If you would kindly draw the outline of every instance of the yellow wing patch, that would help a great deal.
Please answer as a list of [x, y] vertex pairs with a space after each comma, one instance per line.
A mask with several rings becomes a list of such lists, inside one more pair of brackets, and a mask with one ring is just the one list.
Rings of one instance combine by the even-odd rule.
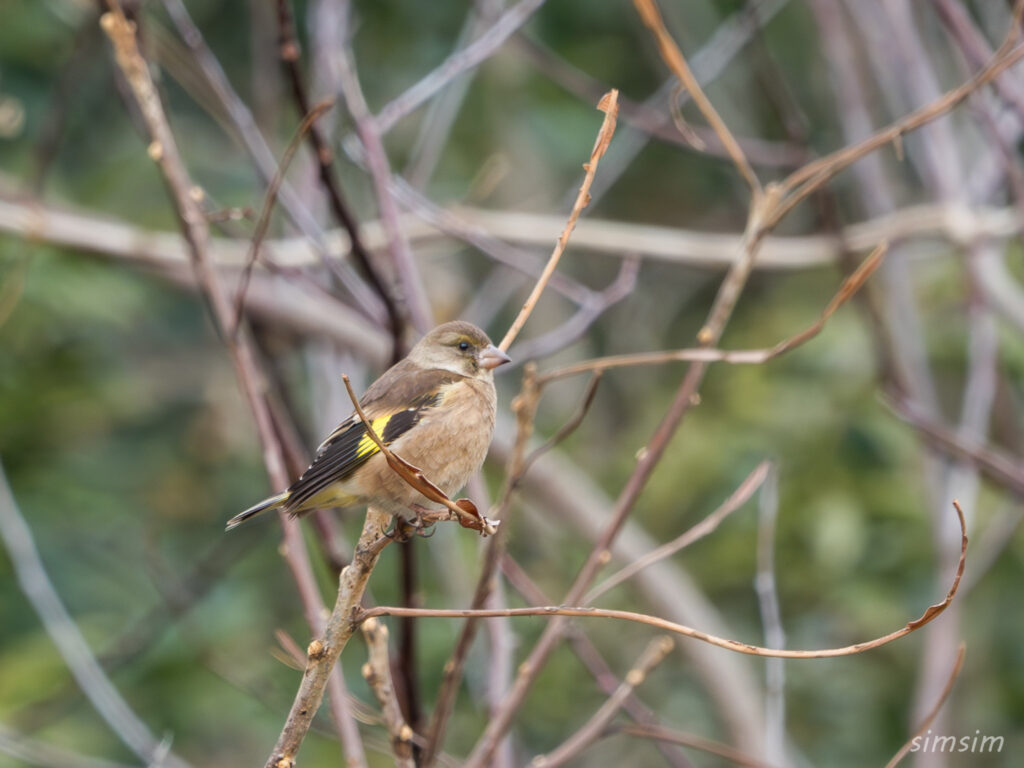
[[[356, 459], [362, 459], [372, 455], [380, 450], [369, 434], [365, 434], [360, 440], [356, 448]], [[389, 415], [370, 420], [370, 425], [374, 433], [383, 441], [383, 435], [387, 425], [393, 415]]]

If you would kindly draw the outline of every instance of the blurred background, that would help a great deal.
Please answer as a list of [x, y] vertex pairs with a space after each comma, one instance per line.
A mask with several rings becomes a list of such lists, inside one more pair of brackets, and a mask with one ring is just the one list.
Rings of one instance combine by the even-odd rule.
[[[1018, 66], [939, 120], [857, 163], [795, 209], [767, 242], [721, 345], [731, 349], [766, 348], [814, 323], [851, 269], [883, 238], [892, 244], [884, 265], [813, 341], [764, 365], [715, 365], [617, 541], [613, 569], [672, 539], [713, 511], [764, 459], [773, 462], [768, 482], [714, 533], [598, 600], [601, 607], [634, 609], [756, 644], [784, 641], [789, 649], [850, 645], [897, 629], [946, 594], [961, 546], [951, 499], [962, 501], [972, 542], [960, 595], [939, 621], [891, 645], [852, 657], [770, 664], [684, 639], [636, 693], [664, 727], [729, 745], [770, 765], [857, 767], [886, 764], [937, 701], [963, 641], [967, 659], [933, 733], [1003, 736], [1001, 753], [911, 754], [917, 766], [1017, 766], [1024, 743], [1024, 646], [1021, 435], [1024, 307], [1020, 242], [1024, 97]], [[415, 294], [434, 321], [467, 318], [500, 339], [529, 291], [572, 206], [602, 115], [593, 108], [608, 87], [621, 89], [620, 123], [577, 233], [498, 381], [500, 422], [491, 457], [469, 493], [483, 510], [500, 491], [516, 428], [510, 407], [530, 359], [543, 371], [590, 357], [693, 346], [745, 225], [751, 194], [698, 110], [685, 101], [631, 3], [577, 0], [444, 2], [312, 0], [125, 1], [209, 222], [225, 285], [236, 287], [270, 178], [303, 117], [279, 43], [279, 7], [290, 7], [299, 44], [295, 66], [310, 104], [338, 99], [316, 126], [333, 159], [328, 172], [362, 231], [370, 258], [406, 318], [403, 342], [416, 340]], [[258, 766], [273, 747], [300, 679], [284, 639], [304, 649], [311, 636], [272, 518], [223, 534], [223, 521], [271, 492], [256, 431], [225, 346], [191, 271], [174, 207], [148, 150], [145, 129], [99, 23], [99, 2], [0, 0], [0, 461], [54, 590], [117, 691], [156, 738], [193, 766]], [[1011, 5], [997, 0], [662, 0], [665, 23], [765, 184], [867, 135], [969, 79], [1011, 30]], [[340, 374], [364, 387], [392, 360], [387, 311], [344, 236], [306, 136], [290, 164], [249, 289], [246, 312], [282, 437], [301, 458], [351, 409]], [[565, 594], [686, 372], [682, 363], [608, 371], [580, 428], [529, 470], [505, 517], [508, 554], [554, 604]], [[0, 549], [0, 765], [142, 765], [85, 696], [25, 593], [7, 547]], [[458, 526], [442, 525], [403, 564], [399, 545], [387, 548], [369, 586], [375, 603], [464, 608], [473, 596], [484, 543]], [[498, 763], [518, 766], [564, 742], [608, 697], [575, 651], [564, 642], [552, 656], [517, 716]], [[488, 624], [474, 642], [445, 743], [447, 765], [467, 755], [546, 620], [522, 617]], [[736, 765], [723, 756], [613, 733], [575, 758], [574, 765]], [[300, 528], [325, 602], [333, 604], [337, 569], [358, 534], [362, 516], [328, 514]], [[408, 661], [427, 720], [461, 621], [420, 619]], [[367, 650], [358, 636], [341, 659], [371, 765], [391, 765], [388, 740], [360, 671]], [[576, 626], [621, 679], [655, 633], [648, 627], [593, 619]], [[345, 66], [353, 66], [391, 167], [382, 192], [365, 169]], [[574, 376], [545, 388], [536, 420], [537, 445], [576, 413], [587, 378]], [[305, 766], [341, 764], [337, 735], [325, 709], [300, 754]], [[780, 621], [767, 620], [753, 581], [772, 550]], [[384, 194], [413, 259], [404, 269], [381, 219]], [[483, 61], [452, 79], [442, 67], [454, 51], [476, 44]], [[501, 579], [497, 600], [516, 607], [536, 602]], [[20, 519], [12, 507], [3, 516], [8, 548]], [[408, 101], [416, 83], [438, 86], [424, 100]], [[403, 630], [389, 618], [394, 653]]]

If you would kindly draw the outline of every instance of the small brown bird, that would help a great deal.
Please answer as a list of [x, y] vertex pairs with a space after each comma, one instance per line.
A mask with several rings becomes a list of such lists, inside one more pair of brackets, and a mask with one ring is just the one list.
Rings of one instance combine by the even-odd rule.
[[[495, 423], [496, 403], [493, 369], [511, 360], [503, 351], [494, 346], [483, 331], [470, 323], [458, 321], [439, 325], [416, 344], [406, 358], [395, 364], [371, 385], [359, 402], [377, 435], [394, 452], [417, 467], [449, 497], [459, 490], [482, 464], [490, 444]], [[228, 531], [265, 510], [282, 509], [294, 517], [319, 508], [373, 505], [405, 521], [417, 516], [411, 505], [424, 505], [425, 498], [396, 474], [371, 438], [358, 414], [353, 413], [320, 445], [313, 463], [290, 488], [249, 508], [227, 522]]]

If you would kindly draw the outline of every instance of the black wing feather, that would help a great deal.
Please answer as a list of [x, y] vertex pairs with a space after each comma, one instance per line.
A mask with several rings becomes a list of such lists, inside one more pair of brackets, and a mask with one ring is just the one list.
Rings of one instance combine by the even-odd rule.
[[[378, 451], [374, 450], [360, 454], [358, 449], [367, 433], [366, 426], [358, 415], [354, 415], [339, 426], [335, 431], [321, 446], [313, 463], [290, 488], [286, 508], [290, 511], [298, 510], [305, 503], [330, 485], [348, 478]], [[389, 445], [413, 428], [419, 422], [426, 411], [440, 403], [443, 395], [439, 392], [433, 392], [415, 399], [409, 407], [392, 415], [388, 420], [380, 436], [385, 445]]]

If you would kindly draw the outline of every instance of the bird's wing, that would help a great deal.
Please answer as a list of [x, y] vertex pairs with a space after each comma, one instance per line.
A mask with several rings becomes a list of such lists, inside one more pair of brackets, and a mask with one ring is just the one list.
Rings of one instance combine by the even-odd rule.
[[[403, 361], [390, 369], [368, 389], [361, 401], [361, 405], [375, 432], [385, 444], [389, 445], [415, 427], [427, 411], [441, 404], [445, 386], [462, 378], [455, 374], [440, 370], [424, 370]], [[353, 414], [336, 428], [320, 446], [312, 464], [288, 490], [286, 509], [299, 512], [303, 504], [331, 485], [351, 477], [357, 469], [379, 451], [358, 414]]]

